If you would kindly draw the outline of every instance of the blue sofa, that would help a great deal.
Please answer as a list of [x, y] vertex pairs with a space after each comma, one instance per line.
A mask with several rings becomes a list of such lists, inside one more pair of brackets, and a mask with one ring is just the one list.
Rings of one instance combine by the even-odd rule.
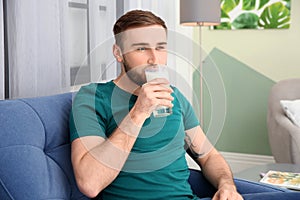
[[[72, 92], [63, 94], [44, 97], [0, 101], [0, 200], [12, 199], [17, 200], [62, 199], [76, 199], [84, 200], [88, 198], [81, 193], [77, 188], [70, 159], [70, 147], [68, 125], [69, 114], [72, 102]], [[279, 192], [282, 197], [287, 197], [287, 190], [280, 189], [267, 186], [242, 180], [235, 180], [239, 191], [244, 194], [256, 192], [259, 196], [267, 192], [273, 192], [277, 197]], [[215, 190], [203, 177], [199, 171], [191, 170], [190, 182], [194, 191], [202, 198], [212, 196]], [[248, 199], [255, 199], [250, 195]]]

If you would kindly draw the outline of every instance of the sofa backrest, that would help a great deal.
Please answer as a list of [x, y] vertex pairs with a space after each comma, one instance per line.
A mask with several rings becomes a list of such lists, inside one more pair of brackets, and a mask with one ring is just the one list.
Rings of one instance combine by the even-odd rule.
[[77, 188], [72, 168], [70, 157], [69, 124], [69, 114], [72, 103], [72, 93], [67, 93], [58, 95], [43, 97], [0, 101], [0, 199], [61, 199], [87, 199]]

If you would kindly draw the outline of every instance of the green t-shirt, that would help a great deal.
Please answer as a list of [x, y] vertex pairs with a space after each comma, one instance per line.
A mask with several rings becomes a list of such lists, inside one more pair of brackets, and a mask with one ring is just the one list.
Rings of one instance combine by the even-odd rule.
[[[167, 117], [155, 118], [151, 115], [144, 123], [142, 128], [129, 156], [123, 168], [115, 180], [100, 193], [103, 200], [128, 199], [176, 199], [180, 200], [189, 199], [197, 199], [193, 193], [188, 182], [189, 172], [185, 157], [184, 141], [185, 135], [185, 131], [199, 125], [198, 121], [189, 102], [175, 87], [172, 87], [174, 91], [172, 94], [174, 98], [173, 102], [172, 114]], [[138, 97], [121, 89], [111, 81], [106, 83], [93, 83], [87, 86], [82, 87], [74, 99], [70, 119], [70, 127], [71, 141], [79, 137], [95, 135], [105, 138], [109, 137], [133, 106]]]

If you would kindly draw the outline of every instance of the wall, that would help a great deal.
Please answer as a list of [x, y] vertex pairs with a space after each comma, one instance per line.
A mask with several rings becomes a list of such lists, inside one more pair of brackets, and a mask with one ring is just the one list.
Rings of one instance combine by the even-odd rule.
[[[204, 129], [209, 138], [217, 138], [216, 136], [212, 137], [211, 132], [207, 131], [214, 126], [219, 126], [221, 122], [218, 118], [222, 115], [222, 109], [217, 107], [224, 103], [226, 105], [224, 125], [219, 133], [212, 133], [219, 137], [217, 141], [213, 141], [217, 148], [221, 151], [254, 154], [271, 155], [270, 148], [268, 142], [267, 128], [266, 124], [267, 108], [268, 95], [271, 88], [274, 84], [274, 81], [254, 70], [245, 64], [216, 48], [210, 52], [210, 57], [206, 59], [203, 68], [204, 77], [209, 77], [209, 70], [213, 67], [214, 63], [217, 66], [223, 82], [226, 96], [223, 101], [220, 95], [214, 100], [212, 88], [210, 89], [212, 84], [217, 81], [215, 77], [213, 82], [204, 85], [204, 98], [203, 102], [204, 112]], [[218, 89], [219, 95], [222, 91]], [[216, 114], [212, 113], [217, 110]]]
[[[249, 66], [258, 72], [268, 77], [276, 82], [283, 79], [295, 77], [300, 77], [300, 58], [299, 54], [300, 50], [300, 0], [291, 0], [291, 25], [289, 29], [281, 30], [232, 30], [228, 31], [220, 30], [210, 30], [206, 27], [202, 27], [202, 45], [206, 52], [210, 52], [215, 47], [236, 58]], [[194, 35], [197, 36], [198, 32]]]
[[[227, 114], [223, 130], [216, 146], [219, 150], [223, 151], [249, 153], [267, 155], [271, 155], [268, 139], [266, 124], [267, 100], [269, 90], [276, 81], [289, 78], [300, 77], [300, 1], [292, 0], [291, 5], [291, 25], [289, 29], [281, 30], [211, 30], [206, 27], [202, 27], [201, 37], [202, 47], [206, 53], [215, 57], [216, 61], [220, 68], [220, 72], [224, 82], [227, 98]], [[205, 127], [209, 122], [209, 105], [204, 101]], [[199, 29], [195, 29], [194, 34], [196, 42], [199, 38]], [[204, 98], [209, 98], [209, 94], [205, 94]]]

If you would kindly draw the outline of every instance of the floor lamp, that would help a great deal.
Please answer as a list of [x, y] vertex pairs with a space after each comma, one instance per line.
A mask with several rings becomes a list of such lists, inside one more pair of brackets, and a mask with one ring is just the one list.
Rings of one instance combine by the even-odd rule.
[[198, 26], [199, 28], [199, 39], [200, 53], [199, 57], [200, 61], [199, 65], [200, 79], [200, 121], [202, 127], [203, 125], [203, 80], [202, 67], [203, 67], [201, 51], [201, 27], [204, 26], [209, 26], [218, 25], [220, 22], [221, 7], [220, 6], [220, 0], [180, 0], [180, 24], [186, 26]]

